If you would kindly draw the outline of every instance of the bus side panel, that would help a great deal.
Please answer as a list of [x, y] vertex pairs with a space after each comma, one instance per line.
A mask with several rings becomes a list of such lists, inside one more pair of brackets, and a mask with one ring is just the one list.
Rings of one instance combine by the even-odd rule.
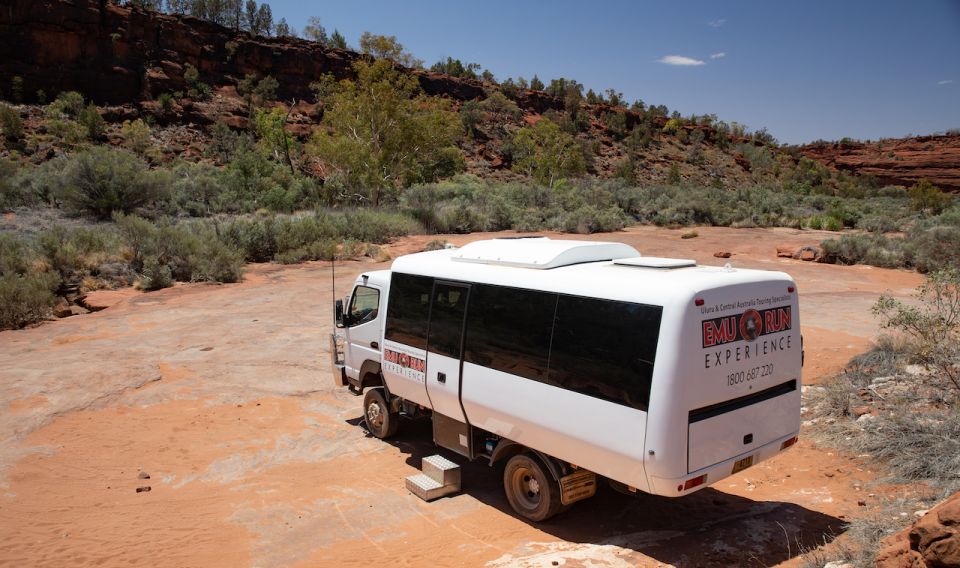
[[643, 463], [646, 420], [647, 413], [642, 411], [466, 362], [463, 367], [462, 400], [468, 421], [472, 425], [644, 491], [648, 489]]
[[426, 351], [388, 340], [384, 340], [381, 367], [385, 382], [391, 394], [429, 408], [430, 404], [427, 396], [425, 383], [426, 371]]

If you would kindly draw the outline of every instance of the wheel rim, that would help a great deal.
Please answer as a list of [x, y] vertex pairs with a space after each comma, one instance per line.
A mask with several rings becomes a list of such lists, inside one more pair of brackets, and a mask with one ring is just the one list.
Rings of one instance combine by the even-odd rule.
[[379, 404], [373, 402], [367, 406], [366, 418], [369, 428], [379, 431], [382, 427], [384, 422], [384, 417]]
[[541, 502], [540, 481], [533, 470], [520, 466], [513, 473], [511, 481], [513, 492], [519, 503], [524, 509], [531, 510], [536, 509]]

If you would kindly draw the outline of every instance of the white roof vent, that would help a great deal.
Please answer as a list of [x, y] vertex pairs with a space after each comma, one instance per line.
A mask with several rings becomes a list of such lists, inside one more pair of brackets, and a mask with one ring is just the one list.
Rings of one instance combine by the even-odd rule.
[[655, 257], [638, 257], [634, 258], [628, 258], [620, 259], [613, 261], [618, 265], [662, 269], [671, 269], [688, 267], [692, 267], [697, 265], [695, 260]]
[[456, 261], [539, 269], [548, 269], [577, 264], [641, 256], [633, 247], [620, 243], [566, 240], [554, 240], [544, 237], [539, 238], [499, 239], [476, 241], [459, 248], [451, 258]]

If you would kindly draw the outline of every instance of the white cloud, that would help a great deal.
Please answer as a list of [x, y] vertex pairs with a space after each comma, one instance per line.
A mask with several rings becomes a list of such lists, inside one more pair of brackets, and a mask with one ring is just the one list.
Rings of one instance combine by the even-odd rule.
[[954, 80], [950, 79], [946, 80], [942, 80], [937, 82], [937, 85], [946, 85], [953, 84], [954, 82]]
[[712, 20], [707, 22], [707, 25], [714, 28], [718, 28], [724, 26], [726, 22], [726, 19], [720, 19]]
[[696, 66], [705, 65], [704, 61], [689, 57], [677, 55], [667, 55], [657, 60], [657, 62], [669, 65], [678, 66]]
[[726, 52], [718, 52], [710, 55], [709, 58], [713, 60], [722, 58], [726, 56]]

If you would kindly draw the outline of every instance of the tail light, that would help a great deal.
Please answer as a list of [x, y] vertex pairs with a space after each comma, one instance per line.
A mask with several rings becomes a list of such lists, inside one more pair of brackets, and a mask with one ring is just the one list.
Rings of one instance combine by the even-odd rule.
[[782, 451], [790, 447], [795, 444], [798, 440], [798, 436], [796, 436], [784, 441], [781, 445], [780, 451], [781, 450]]
[[678, 492], [686, 491], [693, 488], [698, 486], [704, 484], [707, 478], [707, 474], [702, 474], [702, 475], [686, 480], [684, 484], [678, 486]]
[[695, 305], [699, 307], [699, 306], [703, 306], [705, 302], [703, 298], [696, 298], [695, 301]]

